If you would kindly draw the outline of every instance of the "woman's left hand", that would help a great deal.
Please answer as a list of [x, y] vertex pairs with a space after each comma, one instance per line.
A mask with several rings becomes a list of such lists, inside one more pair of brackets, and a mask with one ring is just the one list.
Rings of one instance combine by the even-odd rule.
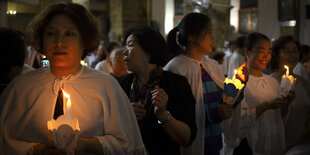
[[167, 112], [166, 113], [166, 108], [168, 101], [168, 96], [165, 91], [158, 86], [155, 86], [155, 89], [151, 91], [152, 95], [152, 104], [156, 105], [155, 106], [154, 112], [158, 119], [159, 119], [166, 116]]

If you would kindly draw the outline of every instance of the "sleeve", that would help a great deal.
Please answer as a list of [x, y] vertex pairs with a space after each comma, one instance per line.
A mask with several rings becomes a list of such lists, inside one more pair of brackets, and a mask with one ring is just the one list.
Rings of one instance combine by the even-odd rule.
[[115, 79], [111, 79], [107, 94], [108, 97], [103, 105], [104, 119], [104, 136], [97, 136], [101, 144], [104, 151], [104, 154], [108, 155], [125, 154], [147, 154], [143, 144], [138, 125], [132, 108], [129, 103], [130, 103], [128, 98]]
[[190, 129], [191, 136], [190, 137], [190, 141], [188, 145], [188, 146], [192, 143], [196, 136], [197, 130], [195, 119], [195, 100], [193, 95], [191, 89], [190, 85], [188, 83], [186, 78], [182, 76], [176, 76], [179, 77], [175, 79], [176, 84], [174, 84], [176, 92], [173, 97], [171, 96], [174, 103], [175, 107], [169, 107], [169, 110], [176, 119], [181, 121], [187, 124]]
[[[24, 96], [19, 96], [15, 90], [14, 86], [12, 81], [11, 83], [0, 96], [1, 109], [0, 128], [0, 155], [13, 154], [27, 154], [27, 150], [28, 151], [37, 143], [33, 143], [19, 140], [20, 134], [22, 134], [22, 130], [23, 124], [20, 128], [16, 125], [18, 124], [22, 124], [23, 120], [22, 119], [22, 115], [25, 113], [22, 113], [24, 107], [20, 106], [16, 106], [21, 103], [22, 103], [25, 98], [22, 97]], [[20, 108], [15, 108], [18, 107]]]

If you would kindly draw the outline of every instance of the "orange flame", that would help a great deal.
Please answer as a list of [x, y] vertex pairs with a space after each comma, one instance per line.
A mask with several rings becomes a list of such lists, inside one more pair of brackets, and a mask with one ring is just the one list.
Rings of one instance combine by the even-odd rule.
[[245, 61], [237, 70], [237, 74], [240, 79], [239, 80], [243, 81], [241, 82], [246, 82], [246, 78], [242, 70], [244, 69], [242, 68], [245, 68], [247, 64]]

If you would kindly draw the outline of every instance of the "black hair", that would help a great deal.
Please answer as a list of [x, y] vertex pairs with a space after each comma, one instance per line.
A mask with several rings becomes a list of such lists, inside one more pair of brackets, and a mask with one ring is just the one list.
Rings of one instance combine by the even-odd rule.
[[294, 42], [296, 45], [298, 50], [299, 48], [299, 44], [298, 42], [294, 40], [293, 36], [288, 35], [286, 36], [282, 36], [277, 39], [279, 40], [274, 41], [272, 48], [272, 53], [271, 51], [272, 57], [270, 61], [270, 66], [273, 71], [279, 70], [278, 69], [278, 63], [279, 65], [278, 59], [280, 52], [281, 49], [284, 49], [285, 45], [290, 42]]
[[261, 33], [256, 32], [252, 32], [254, 33], [251, 33], [245, 38], [243, 47], [250, 51], [252, 50], [252, 49], [255, 44], [256, 43], [261, 40], [265, 40], [270, 42], [270, 39], [265, 35]]
[[110, 54], [113, 50], [115, 47], [119, 47], [120, 45], [118, 43], [114, 42], [109, 42], [107, 45], [106, 52]]
[[168, 47], [162, 35], [158, 32], [148, 27], [144, 26], [135, 26], [130, 28], [125, 32], [123, 45], [125, 45], [128, 37], [131, 35], [133, 35], [135, 39], [136, 39], [143, 50], [150, 56], [150, 60], [149, 63], [158, 65], [159, 66], [164, 66], [168, 61], [168, 56], [167, 58], [168, 52]]
[[44, 54], [43, 47], [43, 34], [44, 30], [49, 23], [52, 18], [57, 15], [62, 14], [67, 16], [73, 21], [82, 37], [82, 41], [85, 49], [81, 59], [83, 59], [90, 53], [96, 50], [99, 43], [99, 39], [98, 26], [96, 18], [88, 11], [81, 5], [74, 3], [64, 2], [52, 4], [47, 7], [40, 12], [30, 23], [27, 28], [27, 32], [29, 39], [29, 44], [34, 45], [34, 48], [41, 53]]
[[236, 40], [237, 48], [239, 48], [243, 49], [244, 47], [244, 42], [247, 36], [246, 36], [242, 35], [244, 36], [239, 36]]
[[[184, 48], [181, 47], [187, 47], [189, 43], [188, 40], [189, 36], [191, 36], [197, 39], [200, 37], [205, 36], [208, 32], [209, 29], [211, 25], [211, 21], [209, 17], [207, 15], [199, 13], [190, 13], [184, 16], [184, 17], [178, 25], [169, 32], [167, 38], [167, 42], [169, 49], [170, 53], [170, 57], [173, 57], [180, 54], [186, 54]], [[177, 35], [178, 32], [178, 37]]]
[[218, 62], [224, 58], [225, 54], [223, 51], [216, 51], [218, 52], [213, 52], [210, 57], [215, 60], [218, 61]]
[[18, 66], [19, 67], [23, 67], [25, 58], [26, 56], [26, 42], [24, 37], [20, 32], [10, 29], [2, 27], [0, 27], [0, 45], [2, 53], [2, 58], [3, 58], [0, 62], [1, 69], [0, 72], [1, 77], [4, 78], [11, 72], [12, 67]]

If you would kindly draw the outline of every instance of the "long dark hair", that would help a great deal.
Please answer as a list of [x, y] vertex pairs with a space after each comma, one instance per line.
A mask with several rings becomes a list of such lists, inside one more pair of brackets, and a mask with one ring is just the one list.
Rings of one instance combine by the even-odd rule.
[[[169, 48], [170, 54], [170, 58], [180, 54], [186, 54], [186, 50], [183, 48], [188, 46], [188, 37], [191, 36], [195, 38], [193, 39], [197, 39], [202, 36], [203, 36], [207, 33], [210, 26], [211, 26], [211, 22], [210, 18], [206, 15], [199, 13], [190, 13], [185, 16], [184, 17], [179, 24], [168, 33], [167, 39], [167, 43]], [[177, 35], [178, 32], [178, 37]]]

